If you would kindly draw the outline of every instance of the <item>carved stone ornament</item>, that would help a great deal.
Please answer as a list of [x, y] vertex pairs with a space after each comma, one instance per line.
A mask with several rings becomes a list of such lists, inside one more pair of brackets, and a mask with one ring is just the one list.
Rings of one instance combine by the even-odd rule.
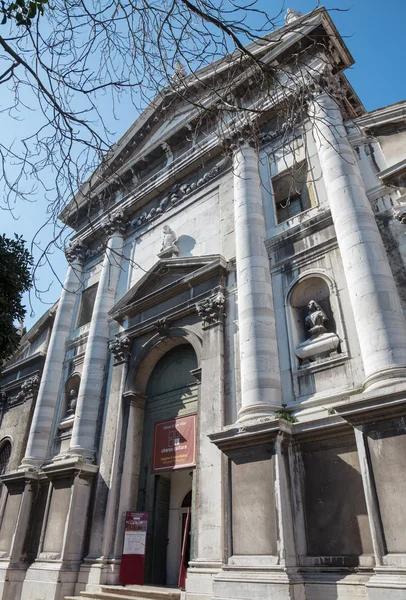
[[0, 406], [4, 406], [7, 401], [7, 393], [2, 389], [0, 389]]
[[32, 395], [36, 395], [38, 392], [39, 387], [40, 383], [40, 376], [36, 375], [32, 377], [23, 382], [21, 386], [21, 390], [24, 394], [25, 396]]
[[85, 244], [79, 240], [75, 242], [70, 242], [69, 246], [65, 250], [65, 254], [66, 258], [69, 263], [75, 262], [77, 261], [83, 263], [86, 257], [87, 249]]
[[180, 203], [189, 195], [213, 179], [223, 171], [230, 163], [229, 157], [223, 157], [219, 162], [196, 181], [192, 181], [175, 184], [167, 195], [160, 199], [157, 206], [151, 208], [148, 212], [145, 211], [132, 220], [131, 225], [136, 229], [141, 227], [146, 223], [150, 222], [157, 218], [164, 213], [168, 211], [174, 206]]
[[394, 208], [393, 212], [394, 216], [398, 221], [404, 225], [406, 225], [406, 203], [401, 203], [398, 207]]
[[161, 249], [157, 256], [160, 258], [170, 258], [175, 257], [179, 255], [179, 249], [176, 244], [177, 238], [175, 234], [168, 225], [163, 225], [163, 239]]
[[131, 341], [128, 335], [122, 335], [124, 336], [118, 337], [109, 343], [109, 348], [111, 352], [114, 356], [114, 366], [121, 364], [128, 361], [130, 355], [131, 347]]
[[225, 153], [232, 153], [242, 146], [247, 144], [252, 147], [257, 147], [258, 143], [258, 133], [252, 120], [244, 116], [245, 117], [233, 123], [226, 129], [219, 134], [220, 139]]
[[156, 323], [156, 327], [161, 337], [167, 337], [169, 332], [170, 324], [170, 323], [166, 317], [159, 319]]
[[203, 329], [222, 322], [225, 316], [225, 297], [222, 290], [218, 290], [215, 294], [197, 303], [196, 308], [198, 315], [203, 319]]
[[305, 326], [309, 331], [310, 337], [299, 345], [296, 351], [297, 357], [301, 359], [305, 365], [312, 361], [318, 360], [329, 357], [332, 354], [336, 353], [340, 342], [338, 336], [334, 333], [329, 333], [325, 326], [328, 321], [326, 314], [317, 302], [311, 299], [307, 306], [307, 313], [305, 317]]
[[24, 381], [21, 385], [20, 392], [12, 397], [8, 397], [8, 401], [12, 406], [12, 404], [26, 401], [28, 398], [37, 396], [40, 383], [40, 376], [36, 375]]
[[127, 221], [123, 211], [118, 211], [108, 215], [105, 219], [101, 224], [101, 226], [105, 233], [109, 236], [119, 233], [124, 234], [126, 229], [126, 225]]

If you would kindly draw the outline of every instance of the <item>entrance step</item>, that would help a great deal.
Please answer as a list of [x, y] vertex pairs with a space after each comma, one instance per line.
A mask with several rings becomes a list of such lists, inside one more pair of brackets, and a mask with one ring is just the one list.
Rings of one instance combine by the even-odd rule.
[[89, 592], [84, 591], [78, 596], [67, 596], [64, 600], [83, 600], [87, 599], [92, 600], [180, 600], [181, 596], [181, 592], [179, 589], [163, 587], [147, 586], [133, 585], [125, 586], [119, 586], [101, 585], [99, 591]]

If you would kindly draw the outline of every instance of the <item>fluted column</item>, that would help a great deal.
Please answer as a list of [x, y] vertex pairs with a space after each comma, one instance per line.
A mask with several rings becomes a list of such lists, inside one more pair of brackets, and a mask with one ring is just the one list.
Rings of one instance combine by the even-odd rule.
[[108, 312], [113, 307], [121, 265], [124, 229], [123, 214], [119, 213], [110, 217], [104, 225], [108, 238], [95, 301], [85, 354], [83, 369], [83, 374], [79, 390], [71, 441], [70, 452], [75, 455], [79, 454], [89, 459], [93, 458], [96, 447], [96, 435], [105, 369], [108, 358], [108, 345], [109, 333]]
[[281, 388], [272, 289], [268, 255], [264, 243], [266, 235], [265, 221], [258, 164], [258, 154], [255, 148], [242, 138], [234, 145], [233, 152], [235, 231], [237, 280], [238, 288], [238, 313], [242, 404], [239, 414], [238, 421], [248, 420], [273, 414], [281, 406]]
[[31, 466], [41, 466], [47, 457], [51, 431], [63, 373], [63, 365], [65, 357], [65, 344], [71, 329], [76, 299], [81, 286], [82, 263], [84, 258], [85, 249], [82, 243], [78, 242], [69, 247], [66, 252], [69, 265], [61, 296], [58, 305], [50, 340], [30, 431], [25, 456], [22, 462], [21, 469]]
[[348, 140], [340, 111], [335, 101], [327, 94], [319, 93], [309, 107], [309, 113], [313, 126], [313, 132], [317, 147], [343, 265], [360, 345], [365, 372], [365, 387], [377, 387], [394, 378], [403, 378], [406, 374], [406, 323], [387, 256], [352, 148]]

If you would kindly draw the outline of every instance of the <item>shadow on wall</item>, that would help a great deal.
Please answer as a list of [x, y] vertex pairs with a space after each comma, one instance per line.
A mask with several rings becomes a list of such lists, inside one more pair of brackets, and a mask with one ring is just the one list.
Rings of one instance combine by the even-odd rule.
[[187, 235], [182, 235], [177, 239], [176, 244], [179, 249], [179, 255], [182, 257], [186, 257], [193, 256], [192, 251], [196, 244], [196, 240], [192, 237]]
[[352, 567], [359, 565], [359, 556], [363, 554], [372, 554], [373, 550], [360, 471], [350, 463], [357, 460], [356, 449], [342, 447], [340, 448], [327, 448], [303, 453], [303, 460], [305, 471], [305, 507], [308, 556], [316, 556], [333, 566], [336, 560], [345, 556]]

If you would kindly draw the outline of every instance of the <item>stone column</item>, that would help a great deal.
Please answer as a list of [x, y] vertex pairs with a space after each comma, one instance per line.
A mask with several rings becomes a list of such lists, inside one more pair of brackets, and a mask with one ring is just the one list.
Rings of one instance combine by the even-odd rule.
[[100, 407], [100, 401], [103, 385], [106, 364], [108, 359], [108, 348], [109, 330], [108, 313], [114, 304], [118, 280], [120, 272], [123, 246], [123, 237], [125, 229], [123, 214], [119, 212], [109, 218], [103, 225], [108, 237], [103, 263], [96, 296], [86, 348], [83, 369], [83, 373], [78, 396], [70, 448], [70, 452], [75, 455], [81, 455], [89, 459], [93, 459], [96, 448], [96, 436]]
[[47, 456], [51, 431], [63, 373], [63, 365], [65, 357], [65, 344], [71, 329], [76, 299], [81, 286], [82, 263], [85, 255], [85, 249], [82, 243], [78, 242], [69, 247], [66, 252], [67, 259], [70, 263], [57, 309], [46, 358], [37, 400], [27, 444], [25, 456], [19, 469], [24, 469], [29, 466], [41, 467]]
[[264, 244], [266, 233], [264, 213], [258, 164], [258, 152], [246, 139], [239, 138], [233, 153], [236, 266], [238, 290], [238, 311], [242, 404], [237, 421], [244, 421], [273, 414], [281, 406], [281, 388], [272, 289], [268, 255]]
[[319, 93], [308, 108], [312, 125], [342, 260], [359, 340], [366, 378], [364, 383], [365, 387], [378, 387], [387, 383], [388, 379], [404, 378], [406, 374], [406, 323], [387, 256], [352, 148], [349, 142], [338, 105], [331, 97], [324, 93]]

